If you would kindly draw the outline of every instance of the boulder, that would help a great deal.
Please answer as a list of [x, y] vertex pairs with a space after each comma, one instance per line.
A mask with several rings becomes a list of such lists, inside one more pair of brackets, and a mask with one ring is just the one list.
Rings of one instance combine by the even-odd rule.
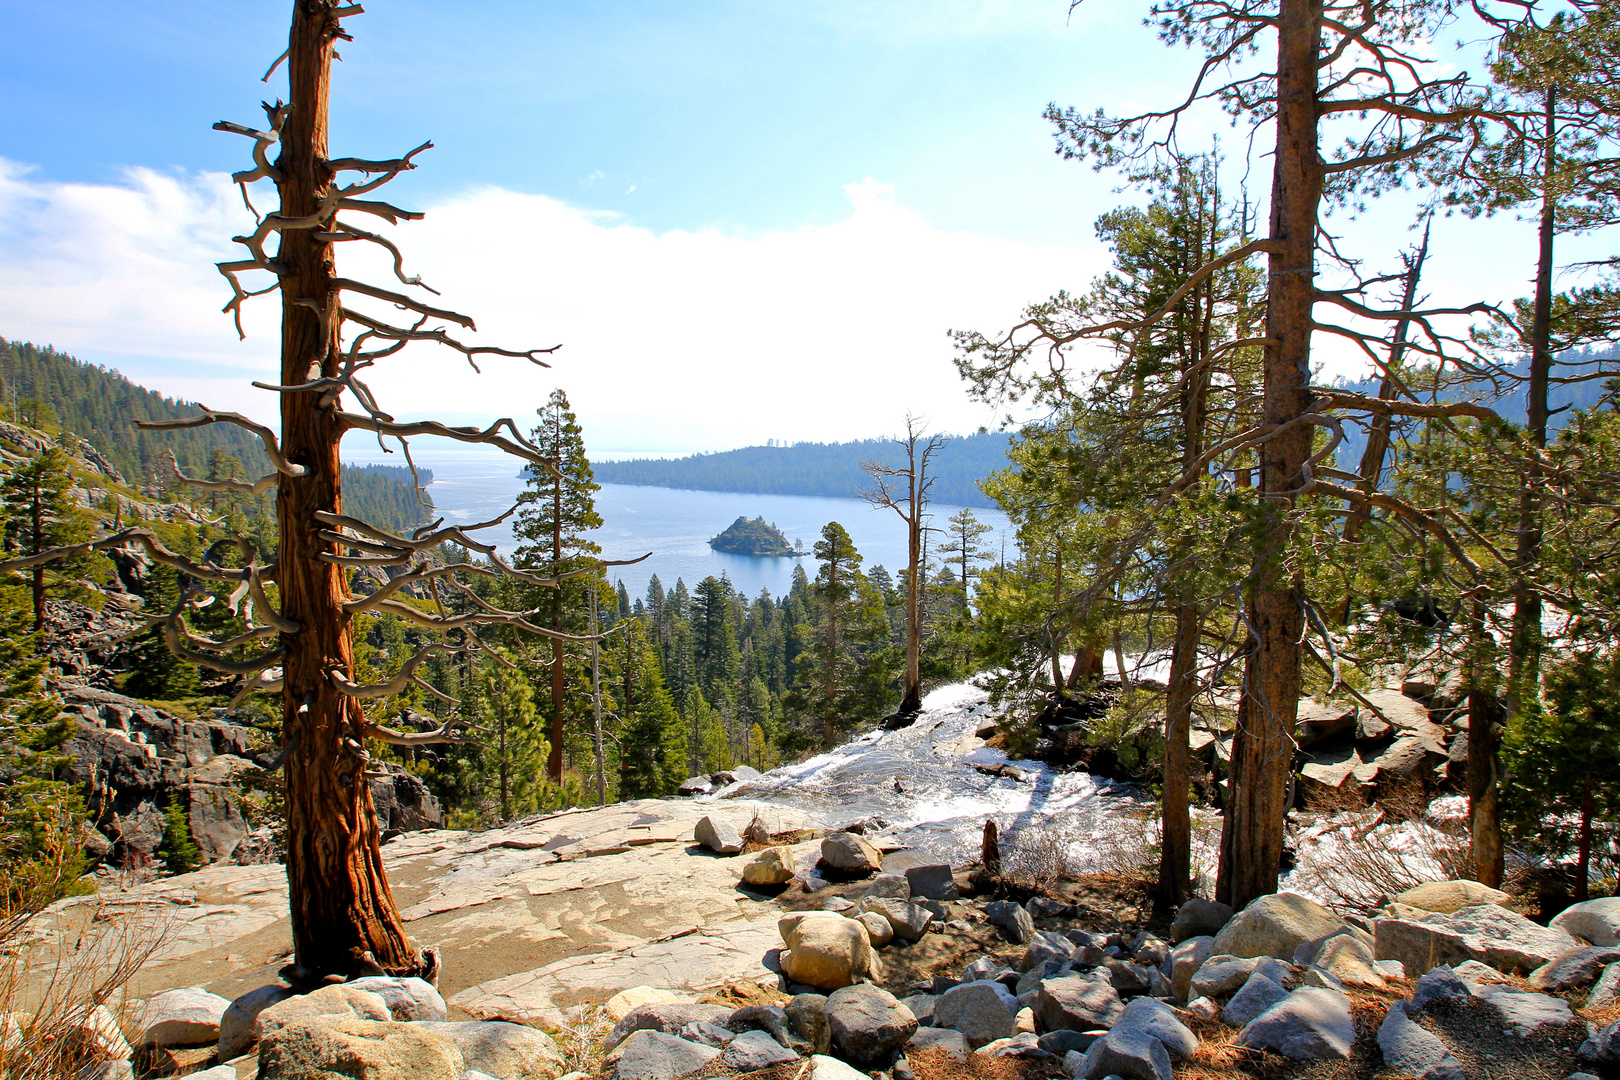
[[459, 1080], [465, 1068], [461, 1053], [450, 1040], [410, 1023], [316, 1016], [292, 1021], [264, 1034], [258, 1054], [260, 1080], [331, 1080], [335, 1077], [364, 1077], [379, 1080]]
[[790, 912], [778, 918], [777, 923], [778, 929], [784, 943], [791, 944], [792, 935], [799, 925], [808, 920], [817, 919], [836, 920], [844, 917], [837, 912], [822, 910], [820, 911], [802, 911]]
[[915, 994], [900, 999], [918, 1020], [920, 1027], [935, 1027], [934, 1012], [938, 999], [938, 995], [928, 994]]
[[386, 1000], [372, 992], [354, 989], [348, 983], [322, 986], [308, 994], [294, 996], [264, 1008], [257, 1015], [256, 1025], [260, 1040], [289, 1023], [320, 1020], [333, 1022], [351, 1020], [362, 1020], [379, 1022], [390, 1021], [391, 1015]]
[[680, 1038], [712, 1047], [723, 1049], [735, 1039], [736, 1033], [723, 1026], [708, 1021], [699, 1021], [685, 1024], [676, 1035]]
[[723, 1025], [732, 1032], [738, 1034], [748, 1031], [763, 1031], [784, 1046], [791, 1045], [785, 1010], [779, 1006], [743, 1006], [733, 1012]]
[[464, 1067], [506, 1080], [554, 1080], [567, 1070], [563, 1057], [550, 1036], [533, 1027], [498, 1021], [467, 1021], [461, 1022], [421, 1021], [412, 1026], [439, 1036], [453, 1043], [462, 1055]]
[[1607, 1008], [1620, 1003], [1620, 962], [1607, 965], [1588, 995], [1586, 1008], [1591, 1009]]
[[965, 1036], [961, 1033], [952, 1029], [932, 1027], [920, 1027], [906, 1045], [907, 1052], [928, 1051], [936, 1051], [947, 1055], [959, 1062], [967, 1061], [971, 1051]]
[[1138, 934], [1131, 943], [1132, 957], [1136, 962], [1153, 966], [1161, 966], [1168, 957], [1169, 945], [1163, 940], [1144, 932]]
[[1601, 1066], [1606, 1065], [1611, 1066], [1620, 1065], [1620, 1019], [1591, 1034], [1578, 1050], [1581, 1062]]
[[1222, 1010], [1221, 1017], [1223, 1023], [1233, 1027], [1243, 1027], [1289, 996], [1289, 992], [1277, 981], [1265, 973], [1255, 972], [1243, 985]]
[[1155, 969], [1148, 966], [1111, 959], [1103, 965], [1110, 983], [1122, 996], [1132, 996], [1150, 992], [1154, 985]]
[[618, 1049], [611, 1073], [613, 1080], [673, 1080], [705, 1069], [721, 1052], [714, 1048], [687, 1041], [661, 1031], [639, 1030], [628, 1037]]
[[1127, 1004], [1115, 1024], [1114, 1030], [1135, 1029], [1147, 1033], [1162, 1043], [1173, 1059], [1188, 1059], [1199, 1046], [1199, 1038], [1177, 1018], [1173, 1009], [1154, 998], [1138, 998]]
[[136, 1025], [142, 1045], [160, 1047], [181, 1047], [215, 1043], [219, 1039], [221, 1018], [232, 1002], [195, 986], [163, 992], [149, 999], [140, 1011]]
[[875, 971], [875, 958], [867, 930], [860, 922], [832, 915], [828, 917], [807, 919], [798, 923], [787, 936], [787, 951], [781, 958], [782, 971], [793, 981], [822, 990], [833, 991], [872, 976]]
[[883, 948], [890, 944], [895, 938], [894, 930], [887, 918], [875, 911], [866, 911], [855, 917], [866, 927], [871, 944], [875, 948]]
[[763, 1031], [751, 1030], [737, 1034], [727, 1045], [721, 1056], [721, 1063], [734, 1072], [742, 1073], [753, 1072], [798, 1060], [798, 1055]]
[[1408, 1002], [1397, 1002], [1389, 1010], [1378, 1032], [1378, 1043], [1386, 1066], [1398, 1073], [1424, 1080], [1467, 1080], [1465, 1072], [1441, 1039], [1414, 1022], [1408, 1014]]
[[825, 1010], [825, 998], [811, 994], [800, 994], [789, 1000], [783, 1009], [791, 1039], [787, 1045], [803, 1054], [825, 1055], [829, 1052], [831, 1045], [831, 1029]]
[[1448, 914], [1470, 907], [1486, 904], [1505, 905], [1511, 900], [1508, 894], [1474, 881], [1464, 879], [1426, 883], [1407, 890], [1392, 898], [1392, 902], [1430, 912]]
[[934, 1002], [933, 1026], [952, 1029], [961, 1033], [972, 1047], [976, 1048], [996, 1039], [1011, 1037], [1015, 1033], [1016, 1001], [1001, 983], [987, 980], [964, 982], [949, 989]]
[[1299, 700], [1295, 736], [1297, 745], [1303, 748], [1339, 736], [1348, 734], [1356, 729], [1359, 709], [1354, 705], [1333, 705], [1312, 697]]
[[1167, 1049], [1160, 1041], [1144, 1031], [1132, 1028], [1116, 1028], [1098, 1039], [1085, 1053], [1075, 1073], [1077, 1080], [1102, 1080], [1107, 1077], [1116, 1076], [1133, 1080], [1172, 1080], [1173, 1069]]
[[1112, 1027], [1124, 1010], [1124, 1005], [1115, 989], [1107, 981], [1073, 976], [1044, 981], [1040, 986], [1034, 1007], [1039, 1026], [1047, 1031], [1062, 1029], [1085, 1031]]
[[1245, 957], [1272, 956], [1289, 961], [1301, 944], [1331, 935], [1346, 927], [1343, 920], [1318, 903], [1298, 894], [1278, 893], [1259, 897], [1238, 913], [1216, 934], [1212, 947], [1213, 954]]
[[369, 784], [380, 830], [386, 834], [400, 833], [443, 827], [444, 821], [441, 806], [424, 781], [410, 773], [401, 770], [377, 772], [371, 775]]
[[604, 1049], [611, 1052], [632, 1035], [641, 1031], [653, 1031], [673, 1036], [689, 1023], [708, 1022], [724, 1025], [734, 1011], [724, 1006], [689, 1002], [670, 1003], [649, 1003], [635, 1007], [616, 1023], [604, 1043]]
[[1550, 927], [1584, 940], [1592, 945], [1606, 947], [1620, 945], [1620, 895], [1584, 901], [1567, 908], [1550, 921]]
[[904, 942], [915, 942], [922, 938], [934, 916], [930, 910], [922, 905], [903, 900], [868, 896], [861, 901], [857, 909], [862, 914], [871, 913], [879, 915], [888, 921], [893, 931], [894, 937]]
[[1433, 1001], [1464, 1001], [1477, 991], [1474, 986], [1462, 978], [1449, 966], [1441, 965], [1431, 969], [1418, 979], [1410, 1005], [1412, 1010], [1421, 1010]]
[[894, 873], [882, 873], [874, 877], [865, 890], [863, 896], [867, 897], [906, 900], [912, 899], [909, 881], [905, 875]]
[[843, 1059], [857, 1065], [870, 1065], [882, 1062], [893, 1052], [905, 1045], [919, 1027], [916, 1017], [889, 992], [872, 985], [855, 985], [836, 990], [828, 997], [824, 1008], [830, 1026], [832, 1046]]
[[744, 845], [743, 839], [736, 829], [724, 821], [706, 815], [698, 821], [694, 828], [694, 840], [708, 850], [724, 855], [740, 854]]
[[293, 996], [293, 991], [280, 984], [270, 984], [258, 988], [233, 1000], [221, 1017], [217, 1045], [217, 1056], [220, 1061], [229, 1061], [246, 1053], [258, 1039], [258, 1017], [261, 1012]]
[[1257, 1049], [1269, 1049], [1294, 1060], [1347, 1059], [1355, 1039], [1355, 1028], [1349, 998], [1342, 993], [1318, 987], [1305, 987], [1296, 990], [1244, 1027], [1235, 1039], [1239, 1044]]
[[821, 843], [820, 850], [821, 861], [844, 874], [859, 875], [876, 872], [881, 869], [882, 856], [879, 850], [860, 836], [845, 832], [826, 837]]
[[1482, 989], [1475, 997], [1491, 1006], [1500, 1016], [1504, 1029], [1520, 1037], [1527, 1037], [1543, 1027], [1560, 1027], [1571, 1023], [1575, 1018], [1568, 1003], [1564, 999], [1545, 994], [1525, 992], [1510, 986], [1493, 986]]
[[1586, 946], [1570, 950], [1532, 972], [1528, 980], [1532, 989], [1556, 993], [1565, 993], [1586, 988], [1594, 983], [1607, 965], [1620, 960], [1620, 949]]
[[1236, 991], [1247, 981], [1259, 965], [1260, 957], [1239, 957], [1215, 954], [1208, 957], [1191, 978], [1187, 998], [1222, 996]]
[[1035, 931], [1033, 920], [1028, 911], [1014, 901], [995, 901], [985, 906], [984, 912], [988, 921], [1002, 930], [1009, 941], [1015, 944], [1023, 944], [1029, 942]]
[[1528, 973], [1577, 946], [1574, 938], [1560, 929], [1540, 926], [1522, 916], [1496, 905], [1482, 905], [1462, 909], [1450, 915], [1431, 915], [1421, 920], [1382, 918], [1375, 921], [1376, 953], [1379, 960], [1399, 960], [1409, 976], [1418, 975], [1439, 964], [1453, 965], [1473, 959], [1509, 973]]
[[1179, 908], [1170, 928], [1170, 940], [1173, 945], [1193, 937], [1216, 935], [1235, 914], [1229, 905], [1200, 898], [1192, 898]]
[[743, 881], [749, 884], [763, 886], [782, 885], [792, 881], [795, 872], [784, 849], [775, 847], [765, 850], [743, 867]]
[[708, 794], [712, 793], [718, 785], [706, 775], [700, 775], [687, 778], [677, 789], [677, 794], [684, 797], [689, 797]]
[[1191, 983], [1194, 975], [1210, 956], [1210, 951], [1214, 938], [1206, 935], [1186, 938], [1172, 947], [1164, 965], [1169, 969], [1172, 992], [1177, 999], [1183, 1001], [1189, 1000]]
[[904, 871], [912, 897], [944, 901], [956, 900], [960, 896], [950, 865], [932, 863], [907, 867]]
[[421, 978], [399, 978], [383, 976], [373, 976], [351, 980], [347, 985], [354, 989], [376, 993], [387, 1003], [392, 1019], [399, 1021], [443, 1021], [447, 1019], [446, 1003], [434, 987]]
[[811, 1058], [808, 1074], [798, 1080], [871, 1080], [867, 1075], [832, 1057], [818, 1054]]
[[1363, 939], [1366, 935], [1356, 932], [1344, 932], [1330, 937], [1314, 950], [1313, 955], [1305, 962], [1332, 975], [1342, 983], [1356, 986], [1380, 989], [1387, 987], [1386, 979], [1378, 970], [1373, 946]]
[[1028, 947], [1020, 960], [1019, 965], [1022, 969], [1028, 971], [1048, 963], [1063, 964], [1077, 958], [1081, 950], [1070, 941], [1066, 936], [1049, 931], [1035, 931], [1028, 940]]
[[616, 1023], [621, 1020], [633, 1009], [643, 1004], [675, 1004], [690, 1001], [690, 995], [666, 989], [655, 988], [643, 985], [622, 990], [614, 995], [603, 1005], [603, 1009]]

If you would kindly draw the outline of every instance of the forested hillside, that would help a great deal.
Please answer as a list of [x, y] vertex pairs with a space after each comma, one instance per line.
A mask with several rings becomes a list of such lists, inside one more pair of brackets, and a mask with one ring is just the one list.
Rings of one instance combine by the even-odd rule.
[[[592, 464], [598, 482], [702, 490], [852, 498], [871, 485], [861, 466], [862, 461], [874, 460], [890, 465], [904, 464], [903, 452], [889, 440], [871, 439], [844, 443], [800, 443], [789, 446], [758, 446], [667, 460], [640, 459]], [[979, 488], [979, 480], [1008, 465], [1006, 434], [981, 433], [953, 439], [934, 459], [932, 499], [937, 503], [985, 507], [995, 505]]]
[[[136, 427], [138, 421], [181, 418], [197, 413], [197, 404], [170, 398], [135, 383], [117, 371], [83, 362], [54, 348], [0, 338], [0, 410], [31, 426], [76, 435], [91, 442], [132, 486], [145, 488], [161, 476], [160, 457], [171, 450], [184, 473], [213, 478], [253, 478], [269, 471], [270, 465], [256, 437], [232, 424], [219, 424], [193, 429], [149, 431]], [[396, 529], [410, 528], [428, 519], [431, 501], [419, 502], [407, 466], [344, 466], [343, 487], [347, 508], [374, 522]], [[423, 485], [432, 483], [431, 471], [420, 470]]]

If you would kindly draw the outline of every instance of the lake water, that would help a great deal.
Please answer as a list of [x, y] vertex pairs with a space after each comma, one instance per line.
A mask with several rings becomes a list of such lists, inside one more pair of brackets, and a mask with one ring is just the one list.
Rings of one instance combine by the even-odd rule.
[[[631, 597], [644, 596], [652, 573], [669, 589], [682, 578], [690, 589], [705, 576], [726, 574], [735, 588], [751, 597], [764, 588], [774, 596], [787, 592], [795, 565], [802, 564], [813, 579], [817, 565], [808, 553], [803, 559], [742, 556], [713, 551], [707, 542], [741, 516], [760, 517], [778, 526], [791, 542], [802, 539], [807, 554], [828, 521], [838, 521], [849, 533], [868, 568], [881, 564], [893, 574], [906, 566], [905, 526], [893, 511], [875, 509], [857, 499], [698, 491], [604, 484], [595, 501], [605, 524], [592, 534], [607, 559], [628, 559], [652, 552], [652, 557], [634, 567], [608, 568], [609, 580], [623, 580]], [[412, 447], [418, 466], [433, 470], [434, 481], [427, 490], [447, 524], [467, 524], [492, 519], [507, 510], [523, 487], [514, 459], [498, 453], [436, 449], [423, 440]], [[973, 508], [976, 516], [995, 530], [984, 538], [983, 545], [999, 557], [1004, 537], [1010, 557], [1016, 543], [1005, 515], [996, 510]], [[509, 521], [475, 535], [508, 557], [515, 546]], [[932, 524], [942, 530], [959, 506], [932, 505]], [[399, 455], [355, 457], [356, 462], [402, 463]], [[944, 541], [937, 534], [929, 548]]]

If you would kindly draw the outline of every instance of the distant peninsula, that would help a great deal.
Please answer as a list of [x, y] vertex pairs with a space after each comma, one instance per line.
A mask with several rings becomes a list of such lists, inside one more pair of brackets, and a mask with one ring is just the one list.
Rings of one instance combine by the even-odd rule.
[[715, 551], [733, 554], [756, 556], [778, 556], [793, 557], [805, 555], [804, 551], [795, 549], [780, 530], [760, 517], [751, 520], [742, 515], [726, 529], [708, 542]]

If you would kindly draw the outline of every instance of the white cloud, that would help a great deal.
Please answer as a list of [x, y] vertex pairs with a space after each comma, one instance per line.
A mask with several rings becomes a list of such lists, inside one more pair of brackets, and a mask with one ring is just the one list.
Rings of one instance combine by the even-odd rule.
[[[908, 409], [925, 414], [937, 430], [968, 430], [992, 417], [968, 398], [953, 368], [948, 328], [1005, 329], [1025, 304], [1063, 287], [1080, 287], [1104, 266], [1105, 253], [941, 231], [901, 204], [890, 187], [869, 178], [846, 186], [850, 215], [831, 225], [746, 235], [709, 230], [656, 233], [610, 214], [498, 188], [472, 190], [428, 209], [427, 220], [392, 231], [406, 253], [407, 268], [443, 292], [443, 304], [476, 316], [482, 342], [525, 347], [564, 344], [549, 372], [515, 361], [490, 360], [479, 377], [449, 351], [421, 345], [380, 363], [371, 384], [398, 415], [528, 416], [556, 384], [568, 390], [593, 444], [603, 449], [718, 449], [776, 438], [831, 441], [893, 432]], [[245, 384], [274, 374], [276, 299], [249, 304], [248, 341], [240, 344], [220, 306], [229, 294], [211, 263], [234, 255], [228, 237], [251, 226], [227, 177], [132, 171], [117, 183], [68, 185], [38, 181], [17, 165], [0, 162], [0, 333], [54, 344], [83, 357], [115, 365], [147, 385], [272, 418], [273, 399]], [[340, 250], [347, 272], [382, 284], [387, 266], [351, 245]]]

